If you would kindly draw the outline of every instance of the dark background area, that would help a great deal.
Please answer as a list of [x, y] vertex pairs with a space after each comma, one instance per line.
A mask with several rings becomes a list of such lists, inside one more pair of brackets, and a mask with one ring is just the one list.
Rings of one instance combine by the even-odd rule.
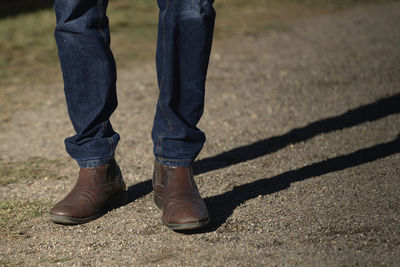
[[0, 0], [0, 18], [17, 15], [23, 13], [52, 7], [54, 0]]

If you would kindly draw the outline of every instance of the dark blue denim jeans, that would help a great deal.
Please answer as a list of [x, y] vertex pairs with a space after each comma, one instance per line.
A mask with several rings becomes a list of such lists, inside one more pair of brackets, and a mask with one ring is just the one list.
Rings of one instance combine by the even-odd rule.
[[[158, 0], [158, 5], [160, 10], [156, 59], [159, 93], [152, 133], [155, 157], [160, 163], [175, 166], [187, 166], [191, 165], [203, 146], [205, 139], [204, 133], [196, 126], [203, 112], [206, 75], [211, 47], [215, 16], [215, 12], [212, 6], [213, 0]], [[113, 156], [120, 137], [113, 129], [109, 119], [117, 106], [116, 83], [116, 66], [110, 47], [110, 34], [106, 12], [108, 0], [55, 0], [55, 9], [57, 20], [55, 34], [64, 82], [64, 88], [69, 115], [77, 134], [65, 139], [67, 152], [77, 161], [80, 167], [93, 167], [106, 164]]]

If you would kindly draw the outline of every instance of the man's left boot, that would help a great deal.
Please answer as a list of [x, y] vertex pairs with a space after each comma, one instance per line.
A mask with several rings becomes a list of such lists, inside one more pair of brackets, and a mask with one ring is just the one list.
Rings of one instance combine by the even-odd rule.
[[167, 227], [173, 230], [189, 230], [201, 228], [209, 224], [210, 220], [209, 214], [206, 206], [199, 192], [194, 180], [192, 167], [174, 167], [161, 164], [155, 161], [153, 178], [154, 200], [158, 208], [162, 209], [163, 213], [162, 220]]
[[82, 168], [80, 170], [78, 179], [72, 191], [62, 200], [55, 205], [50, 211], [50, 220], [57, 223], [66, 224], [82, 224], [93, 220], [100, 216], [105, 205], [119, 197], [126, 198], [126, 186], [123, 180], [119, 166], [113, 158], [108, 164], [96, 167]]

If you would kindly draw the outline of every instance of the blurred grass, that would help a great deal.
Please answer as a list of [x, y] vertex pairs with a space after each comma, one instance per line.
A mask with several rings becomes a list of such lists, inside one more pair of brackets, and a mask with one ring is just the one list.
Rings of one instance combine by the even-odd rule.
[[8, 184], [15, 183], [27, 182], [31, 180], [47, 178], [50, 179], [56, 179], [61, 178], [53, 169], [61, 164], [59, 160], [50, 160], [46, 158], [42, 157], [33, 157], [24, 161], [16, 162], [0, 162], [0, 187]]
[[[53, 33], [55, 25], [55, 19], [52, 8], [34, 12], [11, 16], [0, 19], [0, 122], [8, 121], [14, 110], [31, 107], [41, 102], [41, 98], [32, 99], [24, 96], [24, 92], [31, 89], [31, 84], [39, 84], [57, 82], [61, 82], [61, 76]], [[289, 22], [297, 18], [335, 11], [341, 9], [361, 4], [377, 4], [390, 1], [388, 0], [245, 0], [217, 0], [214, 4], [217, 14], [215, 37], [216, 44], [221, 43], [227, 38], [262, 32], [270, 30], [289, 30]], [[108, 12], [112, 37], [112, 48], [119, 68], [154, 59], [158, 12], [155, 0], [110, 0]]]
[[17, 231], [16, 234], [23, 235], [23, 232], [18, 232], [19, 228], [18, 227], [19, 224], [28, 220], [42, 216], [51, 207], [50, 203], [38, 202], [39, 201], [31, 202], [24, 202], [6, 201], [2, 201], [0, 204], [0, 228], [2, 229], [0, 237], [3, 237], [13, 232]]
[[[55, 24], [55, 19], [52, 8], [39, 11], [0, 19], [0, 86], [35, 81], [48, 80], [55, 76], [60, 77], [56, 48], [53, 36], [53, 31]], [[389, 2], [385, 0], [245, 0], [217, 0], [214, 5], [218, 15], [216, 26], [216, 40], [229, 36], [253, 33], [269, 28], [276, 29], [275, 25], [279, 25], [299, 17], [324, 12], [328, 12], [362, 3], [372, 3]], [[155, 47], [157, 20], [157, 11], [156, 1], [146, 0], [110, 0], [108, 12], [112, 34], [112, 47], [119, 66], [125, 66], [133, 61], [153, 59]]]

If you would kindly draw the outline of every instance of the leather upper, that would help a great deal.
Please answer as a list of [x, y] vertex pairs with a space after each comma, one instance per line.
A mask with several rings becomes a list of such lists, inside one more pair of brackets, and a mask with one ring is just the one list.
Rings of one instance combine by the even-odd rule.
[[117, 193], [125, 191], [126, 187], [122, 177], [120, 169], [115, 160], [111, 160], [109, 164], [97, 167], [85, 168], [81, 168], [80, 170], [78, 179], [75, 185], [71, 191], [64, 199], [59, 202], [51, 209], [50, 214], [60, 216], [81, 219], [93, 216], [100, 210], [111, 196]]
[[209, 215], [205, 204], [199, 192], [193, 176], [193, 171], [192, 167], [174, 167], [165, 165], [155, 162], [153, 181], [154, 192], [158, 197], [162, 199], [163, 221], [169, 224], [183, 224], [200, 222], [208, 219]]

